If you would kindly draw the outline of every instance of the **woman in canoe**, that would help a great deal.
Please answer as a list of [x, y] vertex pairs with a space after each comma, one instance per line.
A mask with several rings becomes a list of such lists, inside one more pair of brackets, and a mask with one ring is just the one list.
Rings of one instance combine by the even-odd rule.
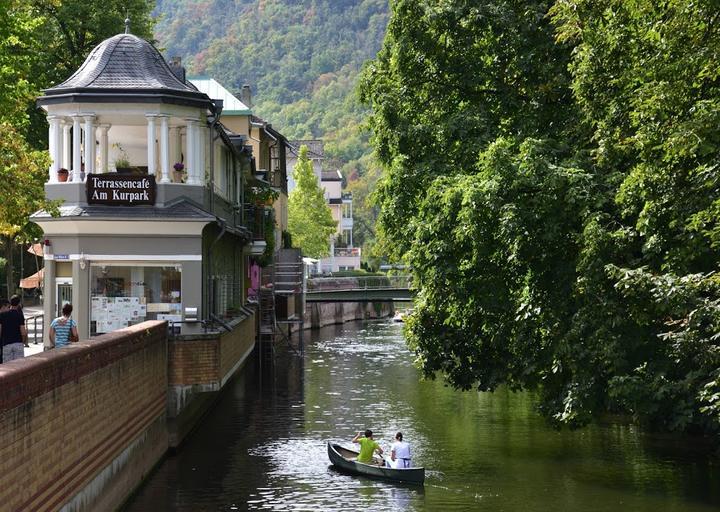
[[395, 441], [392, 445], [391, 450], [391, 467], [398, 469], [407, 469], [411, 467], [411, 455], [409, 443], [403, 441], [403, 433], [398, 431], [395, 437]]

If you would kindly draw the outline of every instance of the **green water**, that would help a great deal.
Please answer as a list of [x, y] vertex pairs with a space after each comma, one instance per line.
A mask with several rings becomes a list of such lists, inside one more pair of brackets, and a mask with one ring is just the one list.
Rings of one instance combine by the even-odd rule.
[[[347, 324], [306, 334], [306, 350], [303, 358], [282, 351], [273, 370], [250, 363], [177, 456], [166, 459], [127, 507], [129, 511], [325, 510], [650, 511], [707, 511], [720, 509], [720, 465], [706, 444], [665, 436], [650, 436], [630, 426], [606, 425], [575, 431], [554, 431], [535, 413], [532, 397], [526, 394], [457, 392], [436, 381], [421, 381], [403, 341], [401, 325], [385, 322]], [[427, 468], [425, 488], [406, 487], [338, 473], [329, 465], [324, 444], [330, 439], [348, 443], [355, 431], [371, 427], [383, 446], [387, 446], [396, 430], [402, 430], [413, 449], [414, 462]]]

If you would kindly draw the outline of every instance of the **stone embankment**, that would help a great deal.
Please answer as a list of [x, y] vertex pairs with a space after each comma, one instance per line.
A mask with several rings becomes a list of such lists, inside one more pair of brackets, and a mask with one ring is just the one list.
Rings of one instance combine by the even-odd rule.
[[[338, 302], [336, 303], [307, 303], [305, 312], [304, 325], [306, 329], [315, 328], [357, 320], [386, 318], [394, 315], [394, 306], [392, 302]], [[362, 278], [350, 278], [344, 277], [335, 279], [329, 278], [324, 278], [320, 280], [308, 280], [308, 288], [316, 290], [339, 290], [353, 287], [362, 288]]]

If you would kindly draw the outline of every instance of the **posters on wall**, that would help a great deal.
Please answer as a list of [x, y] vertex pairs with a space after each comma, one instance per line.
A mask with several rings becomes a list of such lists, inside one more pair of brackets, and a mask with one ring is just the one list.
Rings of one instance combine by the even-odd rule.
[[92, 314], [91, 319], [96, 322], [95, 333], [105, 333], [131, 325], [145, 320], [147, 313], [147, 308], [144, 297], [92, 297]]

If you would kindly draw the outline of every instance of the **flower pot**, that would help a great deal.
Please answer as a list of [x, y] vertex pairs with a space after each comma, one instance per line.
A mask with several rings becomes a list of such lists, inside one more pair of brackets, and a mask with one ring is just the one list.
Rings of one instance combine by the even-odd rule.
[[172, 172], [173, 178], [173, 182], [176, 183], [183, 183], [185, 178], [185, 173], [186, 172], [182, 171], [173, 170]]
[[59, 182], [67, 182], [69, 177], [69, 171], [65, 169], [62, 169], [57, 171], [57, 177]]

